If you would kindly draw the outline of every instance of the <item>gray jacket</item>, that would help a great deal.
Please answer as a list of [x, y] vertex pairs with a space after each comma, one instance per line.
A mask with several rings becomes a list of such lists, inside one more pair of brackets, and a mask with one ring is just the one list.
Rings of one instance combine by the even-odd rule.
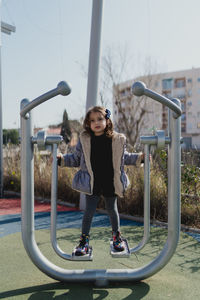
[[[81, 134], [74, 153], [70, 154], [63, 155], [61, 159], [61, 167], [67, 166], [68, 167], [80, 167], [79, 171], [75, 175], [72, 182], [72, 188], [80, 192], [91, 195], [93, 190], [94, 181], [94, 177], [91, 165], [90, 157], [91, 149], [91, 138], [89, 134], [84, 130]], [[136, 162], [140, 164], [140, 154], [136, 153], [129, 153], [125, 150], [126, 144], [126, 139], [124, 135], [119, 133], [114, 132], [112, 139], [112, 154], [114, 174], [114, 182], [115, 194], [121, 197], [123, 196], [125, 191], [129, 184], [129, 180], [124, 170], [124, 165], [136, 165]]]

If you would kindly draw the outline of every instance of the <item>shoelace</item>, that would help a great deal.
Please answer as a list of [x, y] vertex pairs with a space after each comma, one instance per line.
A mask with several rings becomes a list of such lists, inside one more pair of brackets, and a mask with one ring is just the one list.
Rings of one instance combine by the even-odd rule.
[[87, 242], [87, 239], [84, 237], [80, 240], [79, 247], [84, 247]]
[[122, 238], [120, 236], [116, 236], [114, 239], [114, 241], [116, 244], [120, 244], [122, 242]]

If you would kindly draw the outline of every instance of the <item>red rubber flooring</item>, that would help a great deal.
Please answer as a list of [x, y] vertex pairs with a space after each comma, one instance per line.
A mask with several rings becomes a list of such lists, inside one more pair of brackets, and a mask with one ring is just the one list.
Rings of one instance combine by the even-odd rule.
[[[9, 199], [2, 198], [4, 199], [0, 199], [0, 215], [19, 214], [21, 213], [21, 199], [19, 198], [7, 198]], [[35, 200], [35, 212], [50, 212], [51, 208], [50, 203], [46, 203]], [[65, 206], [59, 205], [57, 207], [57, 211], [74, 211], [78, 209]]]

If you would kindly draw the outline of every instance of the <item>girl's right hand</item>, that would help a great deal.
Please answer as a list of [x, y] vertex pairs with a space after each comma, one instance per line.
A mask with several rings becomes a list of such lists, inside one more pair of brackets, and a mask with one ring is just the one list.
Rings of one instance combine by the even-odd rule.
[[61, 154], [63, 153], [58, 153], [57, 156], [57, 163], [59, 167], [61, 164], [61, 159], [63, 155]]

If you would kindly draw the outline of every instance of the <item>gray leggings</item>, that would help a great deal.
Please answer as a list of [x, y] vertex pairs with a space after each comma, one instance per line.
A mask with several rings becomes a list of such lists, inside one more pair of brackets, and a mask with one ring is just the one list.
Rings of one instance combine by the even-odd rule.
[[[86, 195], [86, 207], [84, 213], [82, 224], [82, 234], [90, 235], [89, 234], [91, 225], [93, 216], [94, 216], [98, 202], [100, 198], [100, 196], [94, 195]], [[113, 232], [116, 232], [120, 230], [120, 226], [119, 215], [117, 205], [117, 197], [104, 197], [107, 211], [109, 216], [112, 229]]]

